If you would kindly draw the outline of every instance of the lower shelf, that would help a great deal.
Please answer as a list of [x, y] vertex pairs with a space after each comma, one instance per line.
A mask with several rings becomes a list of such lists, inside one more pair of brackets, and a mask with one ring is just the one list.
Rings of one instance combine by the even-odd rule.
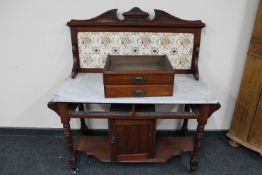
[[[129, 162], [165, 162], [175, 155], [179, 155], [184, 152], [189, 152], [193, 151], [193, 142], [191, 137], [158, 137], [157, 140], [155, 158], [151, 159], [142, 160], [136, 161], [137, 160], [131, 161], [118, 161], [120, 162], [124, 162], [128, 163]], [[75, 140], [74, 145], [75, 150], [79, 151], [84, 152], [88, 155], [91, 155], [95, 157], [99, 160], [103, 162], [111, 162], [109, 137], [104, 136], [81, 136], [81, 137]]]

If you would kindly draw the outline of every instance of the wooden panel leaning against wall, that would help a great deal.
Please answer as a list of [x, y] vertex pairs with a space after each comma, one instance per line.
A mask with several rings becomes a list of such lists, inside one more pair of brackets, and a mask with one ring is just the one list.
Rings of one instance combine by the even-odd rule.
[[230, 129], [229, 133], [226, 135], [231, 139], [230, 144], [236, 147], [240, 144], [246, 147], [258, 152], [262, 157], [262, 3], [260, 2], [255, 23], [251, 41], [247, 57], [247, 59], [243, 76], [236, 106]]

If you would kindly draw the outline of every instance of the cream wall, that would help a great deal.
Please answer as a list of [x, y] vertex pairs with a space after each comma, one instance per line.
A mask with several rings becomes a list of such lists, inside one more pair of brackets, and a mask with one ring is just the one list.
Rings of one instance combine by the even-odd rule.
[[[97, 0], [93, 1], [81, 0], [76, 1], [72, 0], [0, 0], [0, 78], [1, 82], [0, 89], [0, 127], [24, 127], [57, 128], [61, 127], [60, 121], [56, 114], [47, 108], [46, 104], [50, 99], [55, 90], [70, 73], [72, 64], [72, 55], [69, 28], [64, 24], [72, 18], [79, 19], [86, 19], [94, 17], [112, 8], [118, 8], [121, 12], [126, 11], [135, 6], [152, 13], [155, 8], [164, 10], [178, 17], [191, 20], [200, 19], [208, 26], [203, 30], [199, 64], [201, 78], [215, 93], [222, 106], [221, 110], [215, 113], [207, 125], [207, 129], [216, 130], [229, 128], [236, 100], [244, 64], [257, 8], [259, 0], [150, 0], [125, 0]], [[176, 121], [159, 121], [158, 128], [163, 129], [171, 129], [177, 126]], [[106, 128], [106, 121], [90, 121], [91, 128]], [[79, 122], [72, 120], [72, 127], [78, 127]], [[195, 127], [196, 122], [190, 122], [190, 128]]]

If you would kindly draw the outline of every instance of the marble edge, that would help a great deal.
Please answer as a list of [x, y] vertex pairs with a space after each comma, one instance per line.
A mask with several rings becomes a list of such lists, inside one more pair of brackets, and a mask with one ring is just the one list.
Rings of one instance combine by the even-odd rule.
[[[164, 101], [159, 102], [159, 99], [154, 99], [157, 101], [153, 101], [153, 99], [148, 99], [146, 100], [147, 97], [141, 97], [144, 100], [140, 100], [140, 96], [139, 98], [135, 99], [132, 98], [134, 97], [129, 97], [133, 99], [130, 99], [111, 98], [107, 98], [96, 100], [88, 100], [84, 101], [76, 99], [74, 100], [68, 100], [63, 98], [62, 101], [61, 99], [60, 101], [58, 96], [56, 96], [56, 99], [54, 99], [55, 95], [51, 100], [51, 102], [55, 102], [60, 103], [58, 102], [71, 103], [93, 103], [108, 104], [112, 103], [127, 104], [133, 103], [136, 104], [215, 104], [219, 103], [218, 100], [207, 100], [189, 101], [178, 101], [174, 102], [170, 101], [167, 100], [163, 102]], [[152, 98], [154, 97], [149, 97]], [[158, 98], [157, 96], [156, 98]]]

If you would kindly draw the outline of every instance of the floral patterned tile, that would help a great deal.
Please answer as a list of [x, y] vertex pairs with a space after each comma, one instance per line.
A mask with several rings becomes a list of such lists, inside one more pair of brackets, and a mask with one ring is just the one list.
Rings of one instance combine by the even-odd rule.
[[80, 68], [103, 68], [104, 66], [107, 55], [166, 55], [170, 60], [172, 64], [174, 69], [191, 69], [192, 54], [193, 50], [194, 37], [193, 33], [165, 33], [143, 32], [78, 32], [78, 41], [80, 64]]

